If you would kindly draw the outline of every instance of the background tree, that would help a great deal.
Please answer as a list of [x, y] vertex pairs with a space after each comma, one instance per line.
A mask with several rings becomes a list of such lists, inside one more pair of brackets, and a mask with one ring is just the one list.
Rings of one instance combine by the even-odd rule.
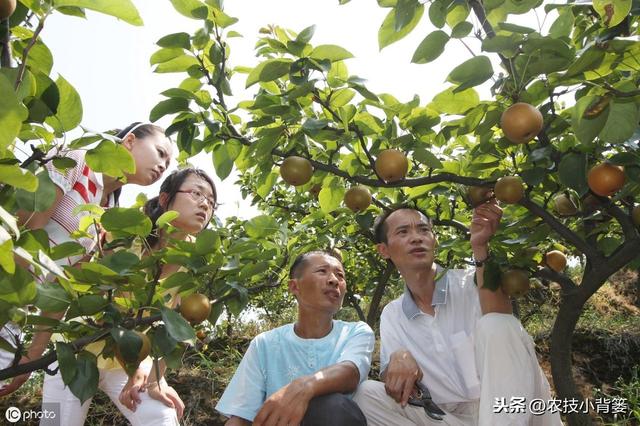
[[[351, 275], [348, 302], [357, 316], [374, 324], [383, 300], [399, 290], [391, 269], [374, 254], [370, 236], [373, 218], [384, 207], [403, 202], [415, 203], [429, 213], [439, 227], [439, 262], [452, 268], [468, 261], [467, 228], [474, 202], [468, 187], [495, 188], [496, 196], [508, 201], [502, 227], [492, 242], [493, 264], [487, 269], [491, 283], [499, 284], [502, 272], [516, 267], [545, 282], [556, 281], [563, 289], [551, 339], [553, 381], [560, 398], [580, 398], [571, 371], [571, 337], [585, 304], [611, 274], [626, 266], [639, 267], [638, 198], [640, 178], [638, 135], [640, 46], [637, 40], [640, 8], [637, 1], [619, 0], [545, 5], [535, 0], [450, 1], [378, 0], [378, 5], [389, 10], [377, 37], [381, 50], [415, 30], [419, 21], [428, 19], [432, 27], [409, 61], [429, 65], [457, 39], [467, 46], [471, 57], [450, 71], [444, 89], [426, 103], [416, 97], [407, 101], [369, 90], [365, 80], [348, 72], [349, 51], [337, 45], [312, 45], [313, 27], [293, 31], [273, 25], [262, 28], [255, 50], [260, 62], [253, 68], [232, 65], [235, 18], [225, 15], [221, 0], [171, 0], [177, 12], [200, 23], [196, 33], [172, 33], [158, 40], [159, 50], [150, 58], [156, 73], [183, 73], [182, 83], [161, 93], [166, 97], [149, 113], [152, 122], [170, 114], [174, 118], [167, 131], [178, 143], [182, 163], [202, 151], [210, 153], [217, 175], [223, 180], [237, 167], [243, 193], [265, 213], [246, 222], [233, 219], [202, 234], [195, 243], [183, 243], [143, 260], [129, 256], [126, 250], [97, 255], [77, 270], [56, 271], [49, 260], [79, 249], [73, 245], [52, 251], [41, 234], [18, 229], [12, 215], [17, 207], [43, 209], [52, 187], [41, 167], [42, 153], [54, 149], [88, 148], [95, 170], [117, 172], [128, 163], [111, 136], [91, 133], [64, 145], [59, 142], [81, 122], [80, 98], [68, 82], [49, 78], [52, 58], [39, 36], [48, 15], [58, 12], [81, 15], [87, 7], [136, 24], [140, 20], [129, 0], [104, 2], [56, 1], [21, 2], [10, 20], [12, 50], [19, 68], [2, 67], [0, 113], [2, 235], [1, 272], [3, 315], [34, 303], [38, 308], [73, 307], [62, 322], [48, 324], [80, 342], [71, 348], [57, 347], [62, 369], [94, 362], [88, 355], [69, 356], [90, 339], [109, 336], [116, 344], [124, 329], [151, 325], [152, 353], [177, 362], [183, 343], [192, 341], [193, 331], [180, 317], [163, 308], [154, 269], [158, 262], [179, 262], [188, 268], [166, 281], [185, 283], [183, 290], [206, 292], [215, 303], [209, 320], [215, 321], [224, 307], [238, 315], [249, 302], [278, 313], [287, 300], [282, 287], [288, 264], [301, 249], [339, 248]], [[96, 209], [94, 219], [117, 237], [110, 246], [128, 246], [147, 235], [145, 219], [135, 206], [103, 214]], [[529, 136], [502, 113], [516, 103], [528, 103], [541, 113], [542, 127]], [[34, 267], [55, 270], [60, 287], [39, 287], [30, 273], [14, 268], [12, 252], [32, 260]], [[578, 281], [543, 260], [550, 249], [558, 249], [586, 265]], [[122, 315], [109, 295], [126, 283], [138, 285], [133, 310]], [[231, 79], [240, 79], [256, 89], [255, 97], [231, 105]], [[525, 13], [554, 21], [548, 30], [509, 23], [511, 16]], [[383, 158], [407, 159], [407, 172], [386, 174]], [[86, 318], [104, 310], [115, 313], [104, 324], [72, 321], [78, 314]], [[300, 181], [289, 179], [285, 158], [296, 155], [301, 170]], [[34, 145], [33, 154], [19, 164], [17, 139]], [[569, 414], [569, 424], [589, 424], [588, 414]], [[482, 99], [475, 86], [491, 84], [491, 99]], [[623, 168], [605, 167], [611, 174], [589, 171], [604, 162]], [[16, 367], [0, 372], [0, 379], [25, 371]], [[37, 313], [26, 317], [26, 325], [44, 323]], [[141, 319], [143, 309], [160, 313], [150, 319]], [[41, 368], [56, 355], [30, 366]], [[283, 300], [266, 297], [272, 292]]]

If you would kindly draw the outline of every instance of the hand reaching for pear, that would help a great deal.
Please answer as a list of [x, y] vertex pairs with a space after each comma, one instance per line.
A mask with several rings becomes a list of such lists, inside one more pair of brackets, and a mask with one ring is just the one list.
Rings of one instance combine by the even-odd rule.
[[482, 248], [486, 247], [490, 239], [497, 231], [502, 215], [503, 211], [494, 198], [484, 203], [474, 209], [470, 229], [471, 236], [470, 241], [472, 248]]

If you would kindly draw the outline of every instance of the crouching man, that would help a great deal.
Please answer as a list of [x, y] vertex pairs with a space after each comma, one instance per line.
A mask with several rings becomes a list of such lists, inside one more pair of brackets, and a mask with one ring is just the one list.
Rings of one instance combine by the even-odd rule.
[[218, 411], [229, 417], [226, 426], [248, 425], [263, 426], [289, 425], [318, 426], [352, 426], [367, 425], [364, 416], [349, 394], [355, 391], [359, 383], [368, 377], [374, 343], [374, 333], [365, 322], [346, 322], [332, 319], [341, 307], [346, 290], [345, 273], [341, 262], [330, 254], [322, 251], [313, 251], [298, 256], [290, 269], [289, 289], [298, 301], [298, 321], [260, 334], [253, 339], [232, 379], [216, 407]]
[[[476, 269], [445, 270], [435, 264], [436, 237], [430, 220], [422, 211], [406, 207], [385, 213], [376, 221], [375, 232], [381, 256], [392, 261], [405, 282], [405, 294], [386, 305], [381, 316], [381, 369], [384, 382], [367, 381], [362, 384], [354, 398], [366, 416], [369, 426], [459, 425], [508, 426], [561, 426], [559, 414], [534, 415], [526, 408], [533, 399], [550, 400], [549, 385], [539, 366], [532, 339], [513, 315], [509, 297], [500, 289], [493, 291], [485, 288], [483, 279], [484, 263], [489, 255], [488, 242], [497, 229], [503, 212], [493, 199], [475, 209], [470, 229], [470, 240]], [[432, 419], [422, 407], [407, 405], [418, 383], [428, 388], [434, 401], [445, 414], [441, 421]], [[510, 401], [513, 396], [525, 402], [522, 410], [498, 410], [500, 401]]]

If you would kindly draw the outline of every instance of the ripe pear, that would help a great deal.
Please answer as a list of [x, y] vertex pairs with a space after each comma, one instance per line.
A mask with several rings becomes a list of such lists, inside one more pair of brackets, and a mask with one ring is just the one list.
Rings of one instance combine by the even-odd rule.
[[600, 196], [609, 196], [613, 194], [623, 187], [625, 180], [624, 170], [621, 166], [617, 166], [606, 162], [603, 162], [591, 168], [588, 173], [587, 178], [587, 182], [592, 192]]
[[294, 186], [298, 186], [306, 184], [311, 178], [313, 174], [313, 168], [310, 162], [305, 158], [297, 156], [288, 156], [282, 163], [280, 167], [280, 174], [285, 182]]
[[518, 176], [506, 176], [498, 179], [495, 185], [494, 190], [495, 197], [500, 201], [509, 204], [515, 204], [519, 202], [524, 195], [524, 187], [522, 179]]
[[0, 20], [4, 20], [7, 19], [12, 16], [12, 15], [15, 11], [17, 4], [16, 0], [0, 0]]
[[467, 198], [467, 202], [473, 209], [483, 204], [488, 201], [492, 198], [492, 189], [487, 187], [469, 186], [466, 193]]
[[408, 170], [408, 161], [406, 156], [401, 151], [394, 149], [388, 149], [379, 153], [379, 154], [375, 162], [375, 168], [378, 175], [386, 182], [395, 182], [404, 179]]
[[183, 298], [180, 304], [180, 313], [186, 320], [193, 324], [199, 324], [208, 318], [211, 311], [211, 305], [207, 296], [198, 293], [194, 293], [184, 298]]
[[547, 266], [555, 271], [559, 273], [565, 269], [567, 263], [567, 259], [565, 255], [561, 251], [557, 250], [553, 250], [546, 253], [544, 261]]
[[543, 128], [543, 119], [542, 115], [536, 108], [529, 104], [520, 102], [513, 105], [503, 112], [500, 121], [500, 125], [506, 138], [515, 144], [524, 144], [534, 139]]
[[509, 296], [513, 298], [517, 298], [523, 296], [529, 291], [530, 285], [529, 275], [526, 271], [519, 269], [510, 269], [502, 274], [501, 282], [501, 286], [504, 292]]
[[577, 214], [578, 210], [577, 206], [575, 204], [571, 199], [571, 198], [564, 194], [558, 194], [554, 199], [554, 208], [557, 213], [562, 216], [571, 216]]
[[372, 201], [372, 197], [370, 192], [367, 187], [359, 185], [349, 189], [345, 194], [344, 199], [345, 205], [349, 208], [354, 212], [362, 212], [370, 205]]

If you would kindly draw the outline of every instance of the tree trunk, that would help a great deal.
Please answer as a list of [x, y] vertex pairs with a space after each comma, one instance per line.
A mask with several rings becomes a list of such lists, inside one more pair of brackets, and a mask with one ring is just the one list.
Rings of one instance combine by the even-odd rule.
[[[583, 397], [578, 390], [574, 380], [572, 368], [572, 340], [574, 331], [578, 320], [583, 310], [583, 307], [586, 300], [578, 299], [576, 294], [571, 295], [563, 295], [558, 314], [554, 324], [551, 336], [550, 352], [551, 368], [555, 388], [560, 399], [566, 399], [575, 398], [579, 401], [584, 401]], [[566, 420], [570, 426], [577, 426], [592, 425], [591, 419], [588, 414], [582, 413], [571, 413], [566, 416]]]
[[379, 306], [388, 282], [395, 268], [392, 263], [388, 263], [386, 268], [382, 275], [380, 276], [379, 281], [374, 291], [369, 308], [366, 319], [367, 324], [373, 328], [378, 319]]

